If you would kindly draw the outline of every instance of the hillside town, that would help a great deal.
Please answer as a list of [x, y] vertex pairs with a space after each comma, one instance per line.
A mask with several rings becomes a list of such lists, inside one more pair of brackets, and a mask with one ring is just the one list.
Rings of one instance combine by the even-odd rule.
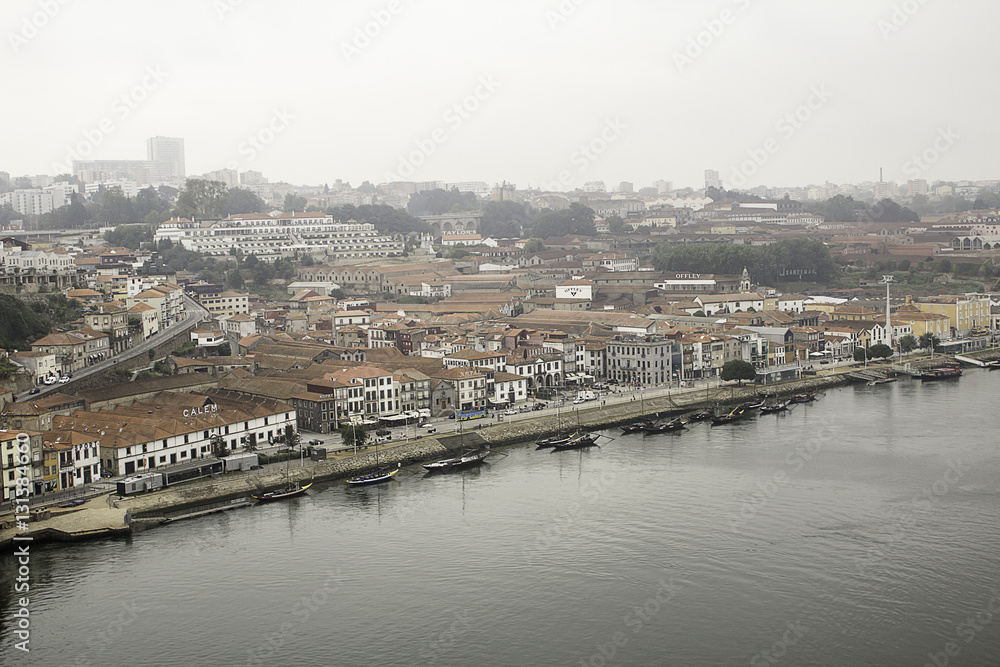
[[[178, 206], [153, 224], [138, 223], [40, 232], [38, 217], [90, 194], [88, 205], [110, 192], [132, 203], [152, 171], [180, 186], [168, 163], [124, 164], [77, 164], [78, 173], [101, 187], [63, 182], [5, 193], [2, 203], [37, 223], [9, 222], [0, 241], [0, 291], [43, 309], [65, 299], [68, 317], [5, 354], [9, 370], [0, 399], [2, 501], [14, 497], [16, 433], [31, 437], [32, 494], [41, 496], [115, 478], [276, 444], [289, 426], [309, 437], [336, 434], [345, 426], [384, 424], [396, 419], [478, 418], [599, 395], [733, 380], [731, 362], [745, 362], [749, 380], [764, 384], [802, 377], [841, 364], [888, 358], [899, 363], [920, 352], [960, 353], [991, 346], [1000, 322], [993, 263], [1000, 236], [996, 208], [887, 222], [860, 215], [845, 223], [811, 212], [791, 195], [844, 197], [830, 188], [770, 197], [722, 191], [718, 173], [706, 172], [705, 190], [679, 193], [664, 181], [635, 194], [626, 182], [609, 194], [599, 182], [572, 193], [541, 193], [485, 184], [384, 183], [365, 195], [341, 183], [322, 191], [267, 189], [261, 174], [208, 173], [209, 181], [187, 180], [187, 191], [209, 184], [249, 189], [271, 212], [234, 212], [212, 218]], [[405, 207], [424, 196], [473, 202], [466, 210], [405, 215], [416, 228], [397, 232], [368, 219], [341, 219], [323, 206], [369, 206], [381, 196], [385, 203]], [[539, 237], [544, 215], [582, 216], [585, 230]], [[496, 222], [497, 209], [541, 212], [534, 225]], [[735, 264], [748, 255], [732, 254], [724, 263], [710, 255], [769, 249], [784, 259]], [[928, 184], [907, 183], [908, 194], [927, 198]], [[899, 191], [875, 184], [876, 199]], [[528, 232], [513, 236], [492, 233], [500, 229]], [[964, 195], [991, 191], [985, 183]], [[932, 195], [952, 196], [941, 186]]]

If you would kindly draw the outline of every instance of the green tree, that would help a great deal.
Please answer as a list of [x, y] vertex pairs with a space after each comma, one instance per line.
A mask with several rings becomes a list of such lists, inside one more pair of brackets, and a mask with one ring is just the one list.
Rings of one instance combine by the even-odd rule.
[[541, 238], [531, 238], [525, 243], [524, 250], [529, 253], [542, 252], [547, 249], [543, 242]]
[[306, 197], [298, 196], [290, 192], [285, 195], [283, 211], [288, 213], [305, 211], [307, 204]]
[[480, 201], [473, 192], [461, 192], [457, 189], [447, 190], [439, 189], [430, 190], [411, 194], [406, 210], [413, 216], [432, 215], [440, 215], [453, 212], [477, 211], [480, 207]]
[[625, 224], [623, 219], [618, 215], [612, 215], [607, 218], [607, 222], [609, 227], [609, 232], [612, 234], [619, 234], [623, 233], [624, 226]]
[[292, 451], [296, 450], [301, 445], [301, 435], [297, 432], [292, 424], [286, 424], [284, 430], [284, 443], [287, 448]]
[[210, 440], [211, 450], [213, 455], [219, 458], [227, 456], [229, 453], [225, 438], [220, 434], [216, 433], [210, 437], [209, 442]]
[[228, 215], [233, 214], [260, 213], [267, 212], [268, 206], [261, 198], [248, 189], [236, 187], [228, 190], [226, 197], [224, 212]]
[[243, 448], [245, 452], [251, 453], [257, 450], [257, 446], [256, 433], [251, 432], [245, 437], [244, 442]]
[[532, 223], [532, 236], [543, 238], [570, 235], [596, 235], [595, 215], [594, 210], [580, 203], [573, 202], [569, 208], [558, 211], [547, 210], [538, 215]]
[[213, 219], [220, 219], [224, 216], [228, 195], [226, 185], [220, 181], [211, 181], [200, 179], [187, 179], [184, 187], [177, 196], [177, 210], [179, 215], [190, 218]]
[[940, 343], [940, 339], [932, 333], [928, 332], [921, 335], [918, 340], [920, 349], [937, 348]]
[[853, 353], [853, 357], [854, 361], [862, 362], [871, 357], [867, 354], [868, 350], [863, 347], [856, 347]]
[[338, 430], [341, 436], [342, 442], [345, 447], [363, 447], [367, 445], [369, 438], [369, 432], [367, 426], [360, 424], [346, 423], [342, 423]]
[[16, 374], [19, 368], [5, 357], [0, 360], [0, 380], [8, 380]]
[[943, 259], [938, 265], [939, 272], [944, 273], [952, 273], [952, 262], [948, 259]]
[[445, 257], [451, 259], [461, 259], [471, 254], [470, 251], [461, 244], [450, 247], [445, 253]]
[[912, 335], [905, 335], [898, 340], [899, 351], [903, 354], [908, 354], [914, 350], [919, 346], [918, 340]]
[[506, 200], [502, 202], [489, 202], [484, 206], [481, 232], [484, 237], [519, 238], [522, 234], [522, 229], [530, 225], [531, 218], [525, 205], [520, 202]]
[[736, 358], [725, 363], [721, 369], [720, 378], [724, 381], [738, 380], [741, 386], [744, 380], [754, 380], [756, 377], [756, 371], [751, 363]]
[[876, 359], [883, 358], [890, 358], [893, 354], [893, 350], [888, 345], [880, 343], [872, 346], [869, 349], [870, 358]]

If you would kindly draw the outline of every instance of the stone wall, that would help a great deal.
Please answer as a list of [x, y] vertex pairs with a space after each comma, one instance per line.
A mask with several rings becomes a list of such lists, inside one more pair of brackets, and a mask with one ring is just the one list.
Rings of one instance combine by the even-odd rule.
[[[247, 496], [283, 486], [285, 482], [285, 472], [240, 475], [207, 482], [193, 483], [154, 493], [115, 501], [115, 506], [130, 509], [133, 516], [141, 517], [178, 509], [193, 508], [221, 500]], [[339, 480], [373, 471], [378, 467], [404, 465], [446, 456], [450, 451], [433, 438], [426, 439], [396, 447], [380, 449], [377, 466], [374, 452], [290, 470], [288, 477], [303, 484], [315, 481]]]

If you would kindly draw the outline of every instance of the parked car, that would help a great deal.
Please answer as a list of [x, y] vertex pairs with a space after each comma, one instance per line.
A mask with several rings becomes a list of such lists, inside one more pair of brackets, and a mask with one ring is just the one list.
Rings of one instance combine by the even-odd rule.
[[426, 422], [419, 424], [420, 429], [421, 428], [432, 428], [433, 424], [429, 422]]
[[54, 377], [49, 376], [44, 379], [44, 384], [47, 385], [52, 385], [56, 383], [57, 379]]
[[28, 392], [30, 395], [34, 395], [40, 393], [40, 388], [36, 387], [34, 387]]
[[66, 376], [60, 378], [58, 382], [61, 384], [64, 384], [70, 382], [70, 378]]
[[389, 429], [385, 428], [379, 428], [374, 432], [379, 436], [387, 436], [391, 435], [391, 431]]
[[514, 415], [518, 414], [518, 411], [513, 408], [508, 408], [510, 409], [505, 410], [503, 414], [506, 415]]

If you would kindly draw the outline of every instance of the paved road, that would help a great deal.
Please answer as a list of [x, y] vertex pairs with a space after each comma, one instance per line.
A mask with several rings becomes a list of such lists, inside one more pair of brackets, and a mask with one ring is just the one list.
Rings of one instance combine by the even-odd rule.
[[[148, 359], [148, 351], [166, 339], [173, 336], [182, 331], [193, 329], [200, 323], [211, 319], [210, 312], [185, 294], [185, 313], [183, 318], [150, 338], [137, 344], [133, 347], [112, 358], [73, 372], [73, 380], [75, 381], [114, 367], [119, 363], [137, 357]], [[16, 397], [19, 402], [36, 396], [40, 398], [46, 395], [61, 391], [67, 385], [57, 384], [39, 387], [41, 391], [37, 394], [32, 395], [28, 392], [23, 392]]]

